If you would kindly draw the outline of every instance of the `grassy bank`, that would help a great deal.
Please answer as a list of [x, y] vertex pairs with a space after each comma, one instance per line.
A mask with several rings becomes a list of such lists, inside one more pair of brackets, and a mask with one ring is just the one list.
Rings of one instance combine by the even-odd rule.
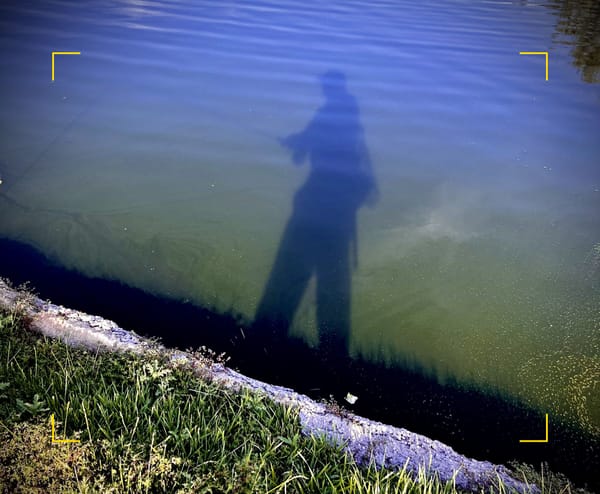
[[[256, 395], [228, 391], [201, 377], [188, 364], [173, 365], [158, 351], [141, 357], [131, 354], [97, 353], [71, 347], [29, 331], [26, 320], [17, 313], [0, 312], [0, 492], [237, 492], [385, 493], [392, 492], [446, 493], [457, 492], [451, 483], [444, 484], [423, 475], [414, 478], [406, 472], [359, 468], [342, 450], [318, 438], [302, 436], [296, 413]], [[556, 483], [552, 477], [545, 479], [544, 492], [570, 492], [568, 484]], [[78, 443], [52, 444], [50, 414], [56, 416], [56, 438], [79, 439]], [[209, 359], [203, 358], [205, 366], [211, 365]]]

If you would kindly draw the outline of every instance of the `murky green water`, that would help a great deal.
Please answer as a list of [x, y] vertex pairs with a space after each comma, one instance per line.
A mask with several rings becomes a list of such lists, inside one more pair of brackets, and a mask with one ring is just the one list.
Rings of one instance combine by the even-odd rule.
[[[6, 69], [1, 72], [0, 145], [0, 235], [34, 245], [60, 263], [93, 276], [116, 279], [148, 291], [239, 314], [252, 321], [270, 275], [286, 225], [293, 216], [295, 195], [311, 177], [310, 160], [298, 168], [276, 139], [302, 130], [324, 104], [319, 77], [329, 70], [342, 71], [359, 110], [357, 115], [379, 193], [379, 201], [356, 208], [357, 263], [351, 267], [348, 351], [391, 362], [414, 363], [435, 372], [441, 381], [449, 377], [498, 389], [599, 432], [600, 316], [600, 87], [597, 83], [597, 45], [591, 39], [574, 55], [583, 68], [572, 65], [573, 37], [558, 33], [557, 23], [579, 25], [574, 13], [556, 4], [481, 2], [386, 3], [336, 2], [325, 4], [288, 1], [281, 3], [204, 2], [202, 7], [156, 2], [91, 2], [84, 6], [55, 2], [44, 8], [22, 4], [3, 8], [0, 48]], [[314, 278], [304, 287], [289, 331], [318, 346], [317, 284]], [[81, 55], [56, 58], [56, 81], [50, 82], [50, 51], [81, 51]], [[518, 51], [550, 51], [549, 81], [544, 81], [544, 57], [520, 56]], [[590, 16], [597, 15], [596, 6], [584, 3]]]

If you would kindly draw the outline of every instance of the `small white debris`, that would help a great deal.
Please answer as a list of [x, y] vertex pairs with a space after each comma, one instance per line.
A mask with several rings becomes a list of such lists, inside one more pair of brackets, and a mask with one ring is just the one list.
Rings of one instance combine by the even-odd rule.
[[348, 392], [346, 396], [345, 395], [345, 399], [349, 404], [353, 405], [357, 401], [358, 397]]

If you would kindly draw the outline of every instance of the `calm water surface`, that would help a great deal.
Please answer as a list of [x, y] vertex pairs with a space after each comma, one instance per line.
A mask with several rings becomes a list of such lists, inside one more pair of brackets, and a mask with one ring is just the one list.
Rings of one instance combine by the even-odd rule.
[[[0, 116], [0, 236], [31, 244], [59, 263], [92, 276], [118, 280], [150, 292], [241, 315], [249, 323], [257, 317], [326, 351], [343, 351], [380, 362], [419, 366], [443, 382], [449, 378], [502, 392], [599, 435], [600, 431], [600, 90], [594, 66], [574, 67], [569, 36], [555, 32], [565, 15], [558, 2], [442, 1], [421, 2], [299, 1], [266, 2], [204, 1], [192, 6], [180, 2], [107, 0], [84, 2], [23, 2], [0, 6], [1, 97]], [[51, 82], [51, 51], [81, 51], [81, 56], [56, 56], [56, 80]], [[520, 56], [519, 51], [549, 51], [549, 81], [545, 82], [544, 56]]]

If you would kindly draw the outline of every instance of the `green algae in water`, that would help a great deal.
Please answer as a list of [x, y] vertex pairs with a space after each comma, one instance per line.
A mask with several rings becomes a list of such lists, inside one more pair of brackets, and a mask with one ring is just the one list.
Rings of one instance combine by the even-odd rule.
[[[508, 244], [499, 240], [494, 232], [467, 231], [465, 226], [448, 220], [443, 227], [418, 224], [380, 232], [362, 229], [361, 261], [353, 279], [351, 352], [377, 361], [407, 365], [413, 362], [441, 381], [450, 379], [498, 390], [574, 424], [595, 435], [599, 433], [600, 418], [596, 408], [600, 365], [598, 337], [600, 326], [595, 287], [582, 277], [576, 262], [557, 275], [553, 270], [558, 254], [547, 245], [533, 253], [514, 239]], [[206, 220], [196, 228], [190, 218], [202, 214], [176, 205], [151, 211], [88, 211], [74, 215], [22, 210], [7, 204], [2, 213], [3, 224], [63, 264], [92, 276], [121, 280], [150, 292], [192, 302], [224, 312], [232, 310], [251, 322], [254, 309], [276, 249], [265, 240], [277, 245], [277, 234], [254, 239], [242, 224], [230, 237], [223, 222]], [[317, 345], [313, 286], [306, 293], [290, 333], [304, 338], [312, 347]], [[170, 218], [179, 216], [183, 221], [174, 224]], [[264, 229], [278, 230], [275, 224]]]

